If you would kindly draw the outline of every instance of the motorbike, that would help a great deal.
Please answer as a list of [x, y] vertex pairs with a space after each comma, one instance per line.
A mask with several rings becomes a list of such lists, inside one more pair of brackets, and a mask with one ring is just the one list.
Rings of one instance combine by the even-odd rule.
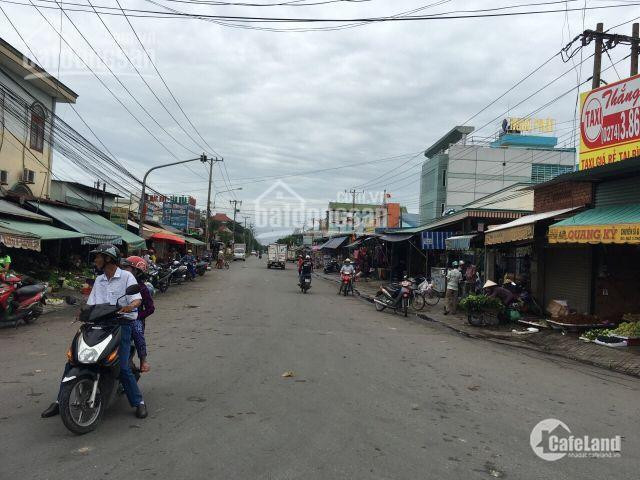
[[339, 272], [341, 267], [339, 263], [334, 259], [332, 259], [325, 265], [323, 270], [325, 274], [330, 273]]
[[14, 275], [0, 275], [0, 324], [12, 324], [16, 327], [21, 319], [27, 324], [36, 320], [43, 312], [44, 306], [46, 303], [46, 291], [48, 287], [48, 283], [43, 283], [27, 284], [27, 279]]
[[[117, 315], [120, 308], [117, 304], [126, 295], [133, 295], [140, 292], [139, 285], [131, 285], [126, 290], [125, 294], [116, 301], [116, 305], [101, 304], [83, 308], [78, 319], [83, 324], [74, 337], [71, 345], [67, 352], [67, 357], [71, 368], [66, 373], [62, 380], [62, 387], [59, 400], [61, 419], [66, 428], [76, 434], [85, 434], [95, 429], [101, 421], [105, 411], [113, 402], [118, 392], [120, 367], [118, 352], [121, 336], [121, 326], [130, 320]], [[129, 365], [137, 381], [140, 375], [132, 360], [135, 349], [132, 343]]]
[[306, 295], [307, 291], [311, 288], [311, 273], [301, 274], [300, 284], [301, 292]]
[[176, 283], [180, 286], [187, 278], [188, 269], [187, 266], [176, 260], [169, 268], [171, 270], [170, 283]]
[[354, 291], [353, 286], [353, 274], [343, 273], [341, 276], [340, 288], [339, 289], [338, 294], [343, 293], [344, 297], [348, 295], [349, 291], [353, 294]]
[[196, 263], [195, 268], [196, 273], [200, 276], [202, 276], [205, 274], [209, 267], [209, 263], [205, 261], [200, 261]]
[[151, 282], [156, 289], [163, 293], [166, 292], [170, 285], [173, 273], [173, 269], [168, 267], [162, 267], [154, 264], [151, 269], [149, 273]]
[[381, 286], [374, 298], [374, 303], [377, 311], [382, 311], [387, 308], [393, 308], [395, 313], [399, 310], [403, 313], [405, 317], [408, 315], [408, 308], [412, 294], [412, 282], [406, 277], [398, 284], [390, 284], [386, 286]]

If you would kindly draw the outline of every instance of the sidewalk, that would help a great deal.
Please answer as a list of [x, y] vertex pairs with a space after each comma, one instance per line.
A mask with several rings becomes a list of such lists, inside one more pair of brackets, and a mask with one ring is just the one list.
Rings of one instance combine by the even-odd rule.
[[[422, 311], [413, 313], [419, 318], [440, 324], [458, 333], [474, 338], [482, 339], [557, 356], [608, 369], [625, 374], [640, 377], [640, 347], [611, 348], [590, 343], [579, 340], [577, 334], [569, 333], [565, 334], [549, 329], [542, 329], [539, 333], [525, 334], [515, 334], [512, 330], [525, 330], [526, 326], [519, 323], [495, 327], [475, 327], [469, 324], [464, 315], [443, 315], [444, 298], [434, 308], [427, 305]], [[362, 298], [371, 302], [381, 284], [386, 282], [373, 280], [368, 282], [360, 281], [355, 284], [356, 293]], [[338, 275], [334, 274], [314, 273], [319, 278], [338, 283]]]

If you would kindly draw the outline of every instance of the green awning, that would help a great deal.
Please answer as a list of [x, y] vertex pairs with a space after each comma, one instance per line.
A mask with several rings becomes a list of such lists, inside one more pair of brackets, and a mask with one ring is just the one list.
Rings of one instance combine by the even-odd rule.
[[53, 240], [64, 239], [81, 238], [85, 236], [84, 234], [74, 231], [61, 229], [45, 223], [30, 222], [7, 219], [0, 219], [0, 226], [16, 231], [37, 236], [42, 240]]
[[[103, 243], [112, 243], [118, 245], [122, 244], [122, 236], [117, 233], [107, 225], [99, 224], [91, 220], [95, 216], [102, 218], [98, 215], [74, 209], [66, 208], [42, 203], [28, 202], [39, 211], [53, 218], [71, 229], [76, 231], [85, 235], [81, 240], [83, 244], [93, 245]], [[120, 228], [114, 224], [114, 227]], [[105, 219], [109, 224], [109, 221]]]
[[640, 244], [640, 203], [605, 206], [587, 210], [554, 224], [549, 227], [548, 237], [549, 243], [611, 244]]
[[97, 224], [109, 229], [116, 235], [118, 235], [127, 245], [129, 250], [135, 250], [144, 249], [146, 246], [146, 241], [141, 237], [125, 229], [105, 218], [97, 214], [85, 212], [82, 212], [85, 216]]
[[206, 243], [194, 238], [185, 236], [184, 238], [186, 242], [192, 245], [199, 246], [206, 245]]

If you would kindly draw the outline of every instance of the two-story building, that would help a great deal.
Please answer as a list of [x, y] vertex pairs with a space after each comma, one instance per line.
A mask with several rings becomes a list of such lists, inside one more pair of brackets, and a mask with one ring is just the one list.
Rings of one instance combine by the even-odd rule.
[[75, 103], [78, 95], [0, 37], [0, 188], [4, 194], [8, 191], [27, 196], [49, 198], [51, 193], [51, 175], [53, 159], [53, 141], [55, 125], [54, 118], [57, 103]]

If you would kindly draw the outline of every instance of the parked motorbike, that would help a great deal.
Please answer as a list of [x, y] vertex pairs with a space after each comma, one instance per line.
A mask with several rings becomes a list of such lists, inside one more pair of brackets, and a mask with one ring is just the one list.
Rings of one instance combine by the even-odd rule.
[[340, 288], [339, 289], [338, 294], [342, 293], [346, 297], [350, 291], [353, 295], [354, 290], [353, 287], [353, 274], [343, 273], [341, 276]]
[[21, 319], [26, 323], [30, 323], [36, 320], [43, 312], [44, 306], [46, 302], [46, 291], [48, 287], [48, 283], [42, 283], [28, 284], [27, 279], [14, 275], [0, 275], [0, 324], [11, 325], [17, 326]]
[[171, 267], [171, 278], [170, 276], [171, 283], [175, 283], [180, 285], [186, 280], [187, 276], [187, 270], [188, 272], [187, 266], [183, 264], [179, 261], [174, 261]]
[[324, 270], [323, 270], [325, 274], [330, 273], [339, 272], [341, 267], [339, 263], [334, 259], [333, 258], [324, 266]]
[[152, 284], [162, 293], [166, 292], [170, 285], [174, 270], [168, 267], [163, 267], [156, 265], [154, 265], [152, 280]]
[[381, 286], [374, 298], [374, 303], [377, 311], [382, 311], [387, 308], [393, 308], [395, 313], [399, 310], [403, 313], [405, 317], [408, 315], [408, 309], [410, 298], [412, 295], [412, 282], [405, 276], [402, 282], [398, 284], [390, 284], [385, 286]]
[[[104, 412], [115, 399], [119, 384], [120, 362], [119, 364], [118, 350], [121, 338], [121, 325], [130, 321], [117, 314], [121, 307], [117, 305], [101, 304], [83, 308], [78, 318], [83, 324], [75, 335], [67, 354], [71, 367], [62, 380], [62, 388], [59, 400], [61, 418], [65, 427], [75, 434], [85, 434], [95, 429], [103, 418]], [[135, 366], [132, 359], [135, 349], [132, 343], [129, 365], [137, 380], [139, 379], [139, 371]], [[126, 288], [126, 295], [134, 295], [141, 290], [137, 284]]]
[[196, 263], [195, 268], [196, 273], [200, 276], [204, 276], [209, 266], [209, 263], [205, 261], [200, 261]]
[[308, 274], [304, 274], [301, 276], [300, 287], [303, 294], [306, 294], [307, 292], [311, 287], [311, 275], [309, 272]]

